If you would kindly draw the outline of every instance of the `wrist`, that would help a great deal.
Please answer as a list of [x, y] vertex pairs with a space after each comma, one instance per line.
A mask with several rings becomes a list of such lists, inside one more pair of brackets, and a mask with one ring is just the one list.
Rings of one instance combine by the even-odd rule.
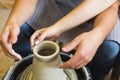
[[105, 38], [106, 36], [106, 35], [103, 30], [102, 30], [98, 28], [93, 28], [95, 29], [91, 30], [94, 35], [95, 33], [95, 37], [102, 42]]
[[15, 27], [15, 26], [19, 27], [19, 26], [16, 21], [7, 21], [5, 26], [10, 26], [8, 27], [13, 26]]
[[55, 24], [50, 27], [50, 28], [54, 30], [58, 36], [59, 35], [62, 34], [64, 31], [62, 27], [62, 26]]

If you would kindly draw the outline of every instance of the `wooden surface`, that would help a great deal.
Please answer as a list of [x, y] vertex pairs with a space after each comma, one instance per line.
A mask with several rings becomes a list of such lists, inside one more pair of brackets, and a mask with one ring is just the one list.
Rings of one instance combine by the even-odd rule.
[[13, 5], [15, 0], [0, 0], [0, 8], [11, 8]]
[[[10, 66], [14, 64], [14, 60], [10, 58], [5, 56], [4, 52], [2, 50], [0, 45], [0, 80], [2, 80], [2, 79], [10, 67]], [[5, 6], [1, 6], [1, 0], [0, 1], [0, 32], [1, 32], [4, 26], [8, 16], [11, 10], [10, 5], [9, 8]], [[5, 5], [9, 3], [5, 2], [6, 4]], [[6, 1], [8, 0], [3, 0]], [[2, 3], [3, 3], [3, 2], [2, 1]]]
[[14, 62], [14, 60], [7, 57], [6, 57], [0, 47], [0, 80], [2, 80], [2, 77], [5, 75], [9, 68]]

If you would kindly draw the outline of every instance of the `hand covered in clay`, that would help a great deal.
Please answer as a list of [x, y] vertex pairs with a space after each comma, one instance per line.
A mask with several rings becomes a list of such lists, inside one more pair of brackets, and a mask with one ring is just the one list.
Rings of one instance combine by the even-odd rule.
[[91, 32], [87, 32], [79, 35], [73, 40], [61, 49], [63, 50], [61, 51], [68, 52], [72, 50], [72, 49], [77, 48], [76, 52], [75, 53], [71, 58], [71, 59], [64, 63], [65, 64], [60, 65], [60, 68], [65, 68], [78, 69], [84, 66], [90, 62], [93, 58], [99, 46], [102, 42], [104, 40], [100, 39], [100, 38], [99, 34], [93, 33], [95, 32], [89, 31]]
[[17, 60], [19, 60], [23, 58], [12, 49], [12, 45], [17, 42], [17, 37], [20, 31], [19, 26], [16, 24], [11, 24], [13, 25], [9, 25], [4, 28], [0, 36], [0, 40], [1, 46], [6, 56], [13, 58]]
[[36, 44], [37, 44], [46, 39], [51, 40], [55, 40], [60, 34], [57, 30], [57, 29], [50, 27], [46, 28], [45, 28], [38, 30], [34, 33], [33, 34], [30, 39], [31, 47], [32, 47]]

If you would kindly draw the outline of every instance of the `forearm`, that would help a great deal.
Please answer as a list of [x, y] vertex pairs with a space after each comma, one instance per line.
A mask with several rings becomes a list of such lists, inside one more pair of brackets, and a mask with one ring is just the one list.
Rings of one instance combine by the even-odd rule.
[[65, 32], [65, 31], [73, 28], [79, 25], [92, 18], [109, 7], [117, 0], [85, 0], [73, 10], [60, 20], [56, 23], [54, 25], [56, 28], [57, 30], [59, 27], [59, 31], [57, 32]]
[[103, 41], [105, 37], [110, 33], [114, 26], [116, 22], [118, 15], [118, 9], [119, 3], [117, 2], [115, 3], [109, 8], [97, 16], [95, 20], [94, 27], [92, 31], [96, 32], [94, 33], [100, 35], [100, 36]]
[[9, 17], [8, 18], [7, 23], [6, 21], [6, 25], [9, 25], [18, 24], [16, 25], [21, 26], [24, 22], [28, 20], [29, 16], [30, 18], [33, 13], [35, 9], [37, 2], [37, 0], [28, 0], [30, 1], [26, 0], [16, 0], [16, 1], [12, 10]]

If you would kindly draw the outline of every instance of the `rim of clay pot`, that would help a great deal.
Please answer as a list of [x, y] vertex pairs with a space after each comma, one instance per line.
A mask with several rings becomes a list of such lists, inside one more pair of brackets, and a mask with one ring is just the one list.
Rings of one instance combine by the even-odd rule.
[[[56, 56], [58, 56], [59, 51], [60, 51], [58, 44], [52, 41], [44, 41], [36, 45], [35, 45], [35, 47], [33, 48], [33, 52], [36, 58], [37, 57], [37, 59], [39, 59], [40, 61], [46, 61], [47, 62], [47, 61], [51, 61], [52, 60], [55, 59]], [[49, 46], [49, 47], [54, 47], [56, 49], [54, 50], [53, 54], [50, 54], [50, 55], [44, 56], [44, 55], [41, 55], [38, 53], [40, 48], [41, 49], [41, 47], [44, 47], [44, 45], [48, 47]], [[43, 44], [45, 44], [43, 45]], [[48, 45], [49, 44], [49, 45]]]

